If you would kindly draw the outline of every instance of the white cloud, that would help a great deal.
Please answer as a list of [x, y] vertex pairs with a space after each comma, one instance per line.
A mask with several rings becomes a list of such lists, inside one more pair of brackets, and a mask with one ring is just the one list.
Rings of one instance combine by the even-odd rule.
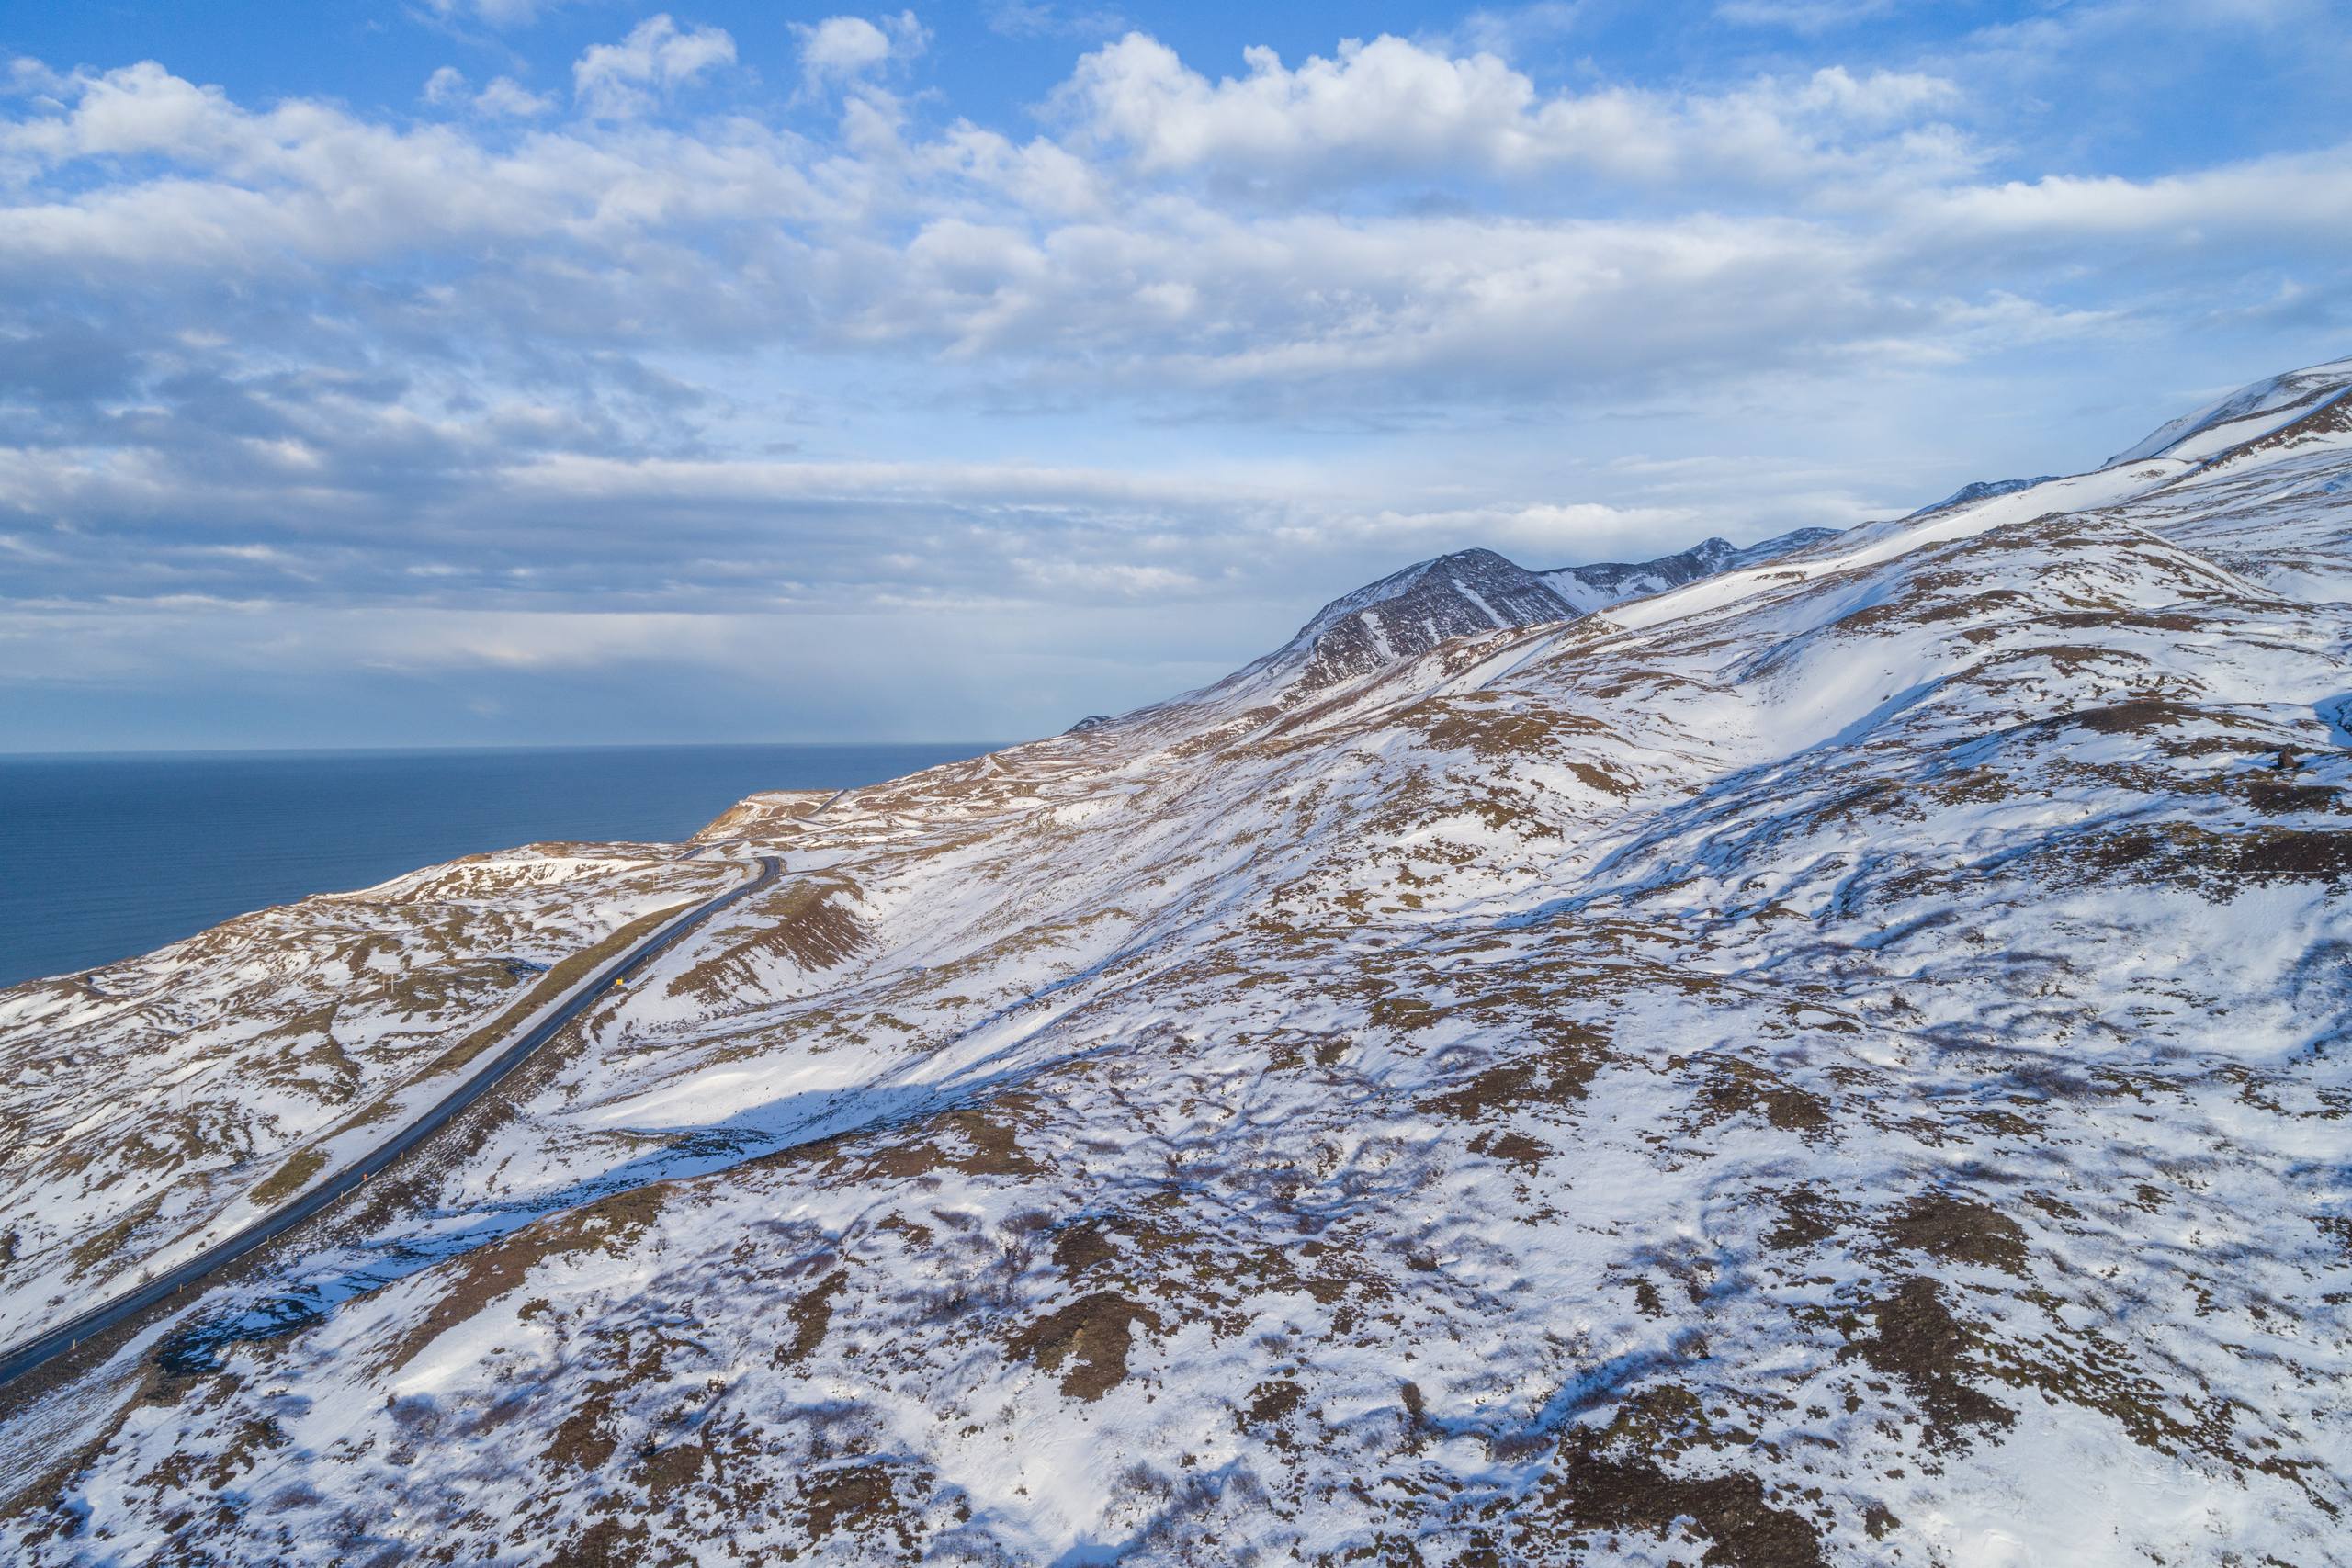
[[864, 18], [845, 16], [828, 18], [815, 25], [795, 28], [800, 36], [803, 70], [810, 79], [854, 76], [886, 61], [890, 55], [890, 41], [881, 29]]
[[[832, 149], [739, 118], [703, 134], [649, 124], [581, 125], [494, 146], [460, 124], [395, 129], [301, 99], [258, 112], [146, 64], [72, 81], [62, 103], [0, 122], [0, 155], [48, 170], [105, 157], [162, 157], [172, 171], [32, 185], [0, 208], [0, 270], [122, 265], [177, 276], [442, 258], [469, 269], [466, 291], [418, 297], [428, 320], [477, 315], [468, 333], [621, 331], [648, 342], [796, 342], [846, 352], [936, 352], [1060, 397], [1085, 386], [1281, 403], [1306, 388], [1363, 402], [1558, 393], [1867, 351], [1897, 362], [1967, 350], [2023, 245], [2047, 254], [2054, 281], [2080, 276], [2119, 237], [2183, 254], [2261, 235], [2320, 243], [2352, 220], [2352, 149], [2147, 180], [2063, 178], [2007, 185], [1956, 184], [1793, 216], [1687, 210], [1640, 219], [1285, 209], [1154, 183], [1118, 154], [1040, 138], [1023, 144], [962, 122], [925, 140], [872, 104]], [[1546, 123], [1526, 80], [1490, 59], [1468, 68], [1394, 40], [1305, 69], [1234, 99], [1190, 74], [1160, 46], [1134, 37], [1084, 63], [1074, 82], [1091, 92], [1116, 60], [1205, 98], [1202, 116], [1148, 116], [1136, 136], [1180, 164], [1253, 147], [1269, 164], [1407, 130], [1419, 156], [1448, 142], [1464, 160], [1509, 156], [1510, 126]], [[1825, 69], [1763, 94], [1774, 116], [1904, 128], [1946, 96], [1935, 78]], [[682, 81], [727, 51], [650, 22], [589, 87]], [[2042, 333], [2104, 330], [2098, 310], [2042, 300], [2010, 281], [2003, 318]], [[1738, 123], [1754, 94], [1682, 105], [1681, 130]], [[478, 112], [536, 112], [543, 104], [503, 77], [469, 100]], [[1421, 117], [1371, 112], [1433, 70]], [[521, 243], [516, 264], [474, 261], [488, 241]]]
[[511, 77], [503, 75], [493, 79], [473, 100], [474, 110], [484, 115], [498, 118], [532, 118], [550, 112], [556, 107], [553, 98], [547, 95], [532, 93]]
[[1211, 82], [1156, 39], [1132, 34], [1082, 58], [1056, 101], [1080, 131], [1097, 143], [1123, 148], [1143, 172], [1204, 171], [1238, 181], [1302, 186], [1351, 175], [1421, 175], [1447, 169], [1510, 177], [1572, 167], [1644, 182], [1724, 175], [1783, 181], [1880, 172], [1892, 164], [1917, 176], [1923, 156], [1943, 166], [1970, 157], [1957, 135], [1886, 137], [1958, 102], [1957, 88], [1939, 78], [1897, 72], [1856, 75], [1834, 66], [1794, 79], [1764, 78], [1723, 94], [1673, 95], [1619, 88], [1547, 95], [1495, 52], [1459, 55], [1392, 36], [1342, 43], [1331, 57], [1311, 56], [1295, 68], [1263, 47], [1245, 51], [1247, 75]]
[[551, 96], [532, 93], [509, 75], [497, 76], [476, 95], [465, 75], [454, 67], [445, 66], [436, 70], [427, 80], [422, 95], [425, 102], [441, 107], [464, 104], [475, 113], [489, 118], [532, 118], [550, 112], [557, 106]]
[[66, 87], [66, 79], [51, 70], [43, 62], [28, 57], [16, 57], [9, 60], [5, 76], [0, 76], [0, 93], [11, 96], [49, 95]]
[[812, 25], [792, 24], [792, 29], [799, 43], [804, 79], [812, 85], [828, 81], [849, 81], [862, 77], [894, 58], [909, 58], [922, 51], [930, 36], [910, 10], [882, 17], [880, 24], [854, 16], [835, 16]]
[[616, 120], [647, 112], [662, 97], [716, 66], [733, 63], [737, 57], [735, 41], [726, 30], [715, 27], [681, 29], [666, 12], [639, 22], [620, 44], [590, 46], [573, 67], [575, 98], [584, 113], [595, 118]]
[[2192, 173], [2137, 180], [2116, 176], [2054, 175], [1924, 194], [1909, 209], [1924, 231], [1975, 244], [2028, 242], [2075, 244], [2109, 239], [2131, 239], [2177, 249], [2201, 249], [2232, 236], [2322, 239], [2352, 231], [2352, 144], [2320, 152], [2270, 156]]

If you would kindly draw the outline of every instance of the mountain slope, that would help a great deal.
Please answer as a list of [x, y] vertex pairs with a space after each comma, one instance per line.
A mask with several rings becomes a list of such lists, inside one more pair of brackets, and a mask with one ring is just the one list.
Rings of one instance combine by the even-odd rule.
[[12, 1506], [0, 1534], [24, 1561], [560, 1561], [2086, 1562], [2333, 1562], [2352, 1495], [2352, 1181], [2340, 1156], [2352, 1018], [2352, 606], [2328, 586], [2352, 567], [2352, 438], [2314, 406], [2228, 447], [2132, 461], [1838, 535], [1578, 615], [1556, 585], [1492, 556], [1442, 558], [1336, 603], [1282, 650], [1219, 685], [1110, 723], [828, 800], [754, 796], [705, 830], [707, 853], [780, 853], [790, 874], [662, 959], [427, 1167], [4, 1418]]

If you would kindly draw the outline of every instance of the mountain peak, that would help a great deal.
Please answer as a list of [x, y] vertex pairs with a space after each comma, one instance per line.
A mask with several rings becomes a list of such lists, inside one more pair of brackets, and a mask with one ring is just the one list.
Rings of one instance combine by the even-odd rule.
[[1276, 655], [1304, 653], [1306, 685], [1321, 687], [1421, 653], [1452, 637], [1574, 618], [1580, 612], [1545, 584], [1543, 579], [1492, 549], [1474, 547], [1420, 561], [1329, 603]]

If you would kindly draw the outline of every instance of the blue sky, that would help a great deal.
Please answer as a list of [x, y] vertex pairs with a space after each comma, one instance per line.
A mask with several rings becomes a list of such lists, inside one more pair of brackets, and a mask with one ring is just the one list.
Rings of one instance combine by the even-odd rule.
[[653, 9], [587, 0], [330, 0], [311, 6], [109, 4], [0, 11], [0, 750], [694, 739], [1016, 739], [1205, 682], [1282, 638], [1322, 600], [1430, 553], [1485, 544], [1540, 568], [1899, 513], [1973, 479], [2090, 467], [2170, 415], [2249, 378], [2352, 351], [2352, 16], [2315, 0], [1905, 6], [1883, 0], [1570, 1], [1511, 8], [1000, 5], [870, 12], [735, 4]]

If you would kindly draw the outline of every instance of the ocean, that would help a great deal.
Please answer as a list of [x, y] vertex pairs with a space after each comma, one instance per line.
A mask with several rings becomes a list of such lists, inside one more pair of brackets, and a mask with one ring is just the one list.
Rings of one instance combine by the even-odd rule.
[[678, 840], [744, 795], [766, 788], [852, 788], [988, 751], [989, 743], [936, 743], [0, 756], [0, 985], [78, 970], [154, 949], [238, 914], [317, 892], [357, 888], [455, 856], [549, 840]]

